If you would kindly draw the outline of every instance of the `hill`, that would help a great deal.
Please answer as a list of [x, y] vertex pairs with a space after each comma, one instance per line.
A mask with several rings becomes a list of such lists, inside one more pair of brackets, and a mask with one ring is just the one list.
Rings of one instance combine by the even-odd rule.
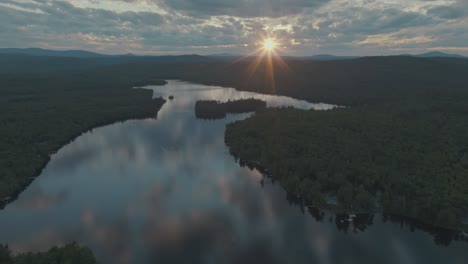
[[340, 60], [355, 59], [360, 57], [358, 56], [339, 56], [327, 54], [318, 54], [320, 55], [315, 55], [311, 56], [299, 57], [302, 58], [312, 60], [326, 61], [331, 60]]
[[82, 50], [66, 50], [62, 51], [54, 50], [50, 50], [38, 48], [28, 48], [24, 49], [14, 48], [0, 48], [0, 54], [17, 55], [43, 56], [60, 57], [88, 58], [105, 57], [106, 55], [96, 53]]
[[415, 55], [416, 57], [425, 58], [436, 58], [440, 57], [451, 58], [465, 58], [464, 56], [457, 54], [450, 54], [437, 51], [433, 51], [435, 52], [430, 52], [417, 55]]

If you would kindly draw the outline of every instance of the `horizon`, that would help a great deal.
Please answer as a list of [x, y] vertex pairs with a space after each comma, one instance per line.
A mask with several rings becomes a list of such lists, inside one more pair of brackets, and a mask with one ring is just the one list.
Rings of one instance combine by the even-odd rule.
[[[265, 56], [260, 53], [252, 54], [244, 54], [224, 52], [220, 53], [209, 53], [205, 54], [193, 53], [180, 53], [152, 54], [146, 54], [142, 53], [138, 54], [134, 53], [120, 53], [108, 54], [90, 50], [80, 49], [47, 49], [39, 47], [28, 47], [24, 48], [8, 47], [0, 47], [0, 50], [5, 50], [10, 49], [15, 50], [38, 50], [56, 52], [84, 52], [95, 53], [96, 55], [111, 56], [132, 56], [141, 57], [178, 56], [204, 56], [211, 57], [209, 56], [217, 57], [215, 56], [224, 57], [222, 56], [231, 57], [258, 57]], [[341, 58], [350, 58], [377, 57], [407, 56], [417, 56], [429, 54], [436, 54], [438, 53], [442, 55], [453, 56], [460, 56], [466, 58], [467, 56], [457, 53], [444, 52], [439, 50], [433, 50], [420, 53], [410, 53], [380, 54], [357, 55], [349, 54], [340, 55], [327, 53], [313, 54], [298, 55], [280, 54], [279, 53], [272, 55], [275, 57], [286, 57], [297, 58], [310, 57], [327, 56]], [[15, 54], [14, 52], [9, 54]], [[42, 55], [45, 56], [50, 56], [48, 55]]]
[[373, 56], [407, 54], [418, 54], [437, 51], [468, 56], [468, 37], [464, 33], [468, 25], [468, 2], [463, 0], [436, 0], [432, 1], [414, 0], [409, 1], [397, 0], [372, 1], [360, 0], [351, 3], [338, 0], [293, 0], [286, 4], [281, 0], [264, 0], [253, 3], [244, 1], [186, 0], [175, 1], [161, 0], [79, 0], [48, 1], [42, 0], [7, 0], [0, 4], [0, 17], [4, 19], [0, 27], [0, 48], [20, 48], [35, 47], [54, 50], [84, 50], [109, 55], [123, 54], [154, 55], [210, 54], [225, 53], [245, 55], [257, 51], [265, 39], [272, 38], [276, 41], [279, 55], [300, 57], [327, 54], [338, 56]]

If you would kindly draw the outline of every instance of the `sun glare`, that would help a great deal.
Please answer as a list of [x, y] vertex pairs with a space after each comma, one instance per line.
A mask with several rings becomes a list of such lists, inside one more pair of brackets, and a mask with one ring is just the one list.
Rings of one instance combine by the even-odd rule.
[[247, 59], [252, 59], [248, 66], [247, 71], [248, 75], [248, 79], [252, 78], [258, 72], [263, 72], [265, 76], [264, 75], [265, 86], [270, 88], [272, 93], [276, 93], [276, 86], [275, 71], [287, 72], [284, 74], [287, 74], [291, 71], [288, 65], [282, 58], [280, 54], [281, 53], [285, 52], [286, 47], [282, 45], [280, 41], [276, 38], [272, 36], [259, 36], [258, 40], [259, 41], [255, 43], [256, 49], [249, 54], [243, 57], [239, 58], [238, 62]]
[[270, 51], [274, 50], [277, 44], [274, 40], [270, 38], [271, 39], [265, 39], [263, 45], [264, 50], [269, 51]]

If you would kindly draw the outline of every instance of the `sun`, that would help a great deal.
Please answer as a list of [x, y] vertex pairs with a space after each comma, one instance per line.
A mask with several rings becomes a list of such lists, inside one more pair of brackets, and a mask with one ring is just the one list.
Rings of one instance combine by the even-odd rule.
[[273, 51], [277, 45], [276, 41], [273, 39], [269, 38], [264, 40], [263, 45], [264, 50], [269, 51]]

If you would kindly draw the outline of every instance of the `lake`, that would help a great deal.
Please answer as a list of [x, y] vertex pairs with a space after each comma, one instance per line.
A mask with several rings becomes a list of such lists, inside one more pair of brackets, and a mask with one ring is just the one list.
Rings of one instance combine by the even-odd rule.
[[154, 90], [154, 97], [174, 95], [174, 100], [168, 100], [159, 112], [157, 118], [122, 122], [95, 129], [80, 136], [54, 154], [42, 173], [17, 199], [0, 212], [0, 242], [7, 243], [15, 252], [46, 250], [53, 246], [76, 241], [91, 248], [100, 262], [107, 263], [307, 263], [331, 264], [340, 263], [468, 263], [468, 242], [454, 239], [453, 234], [425, 228], [419, 224], [379, 215], [360, 215], [355, 218], [310, 210], [299, 205], [294, 196], [288, 194], [278, 185], [255, 170], [240, 166], [230, 154], [224, 143], [225, 124], [245, 118], [251, 114], [229, 115], [226, 119], [204, 120], [195, 118], [194, 105], [197, 100], [217, 100], [224, 101], [245, 98], [258, 98], [266, 101], [269, 106], [292, 106], [298, 108], [324, 110], [334, 108], [326, 104], [314, 104], [285, 97], [242, 92], [231, 89], [199, 85], [170, 80], [167, 86], [145, 87]]

